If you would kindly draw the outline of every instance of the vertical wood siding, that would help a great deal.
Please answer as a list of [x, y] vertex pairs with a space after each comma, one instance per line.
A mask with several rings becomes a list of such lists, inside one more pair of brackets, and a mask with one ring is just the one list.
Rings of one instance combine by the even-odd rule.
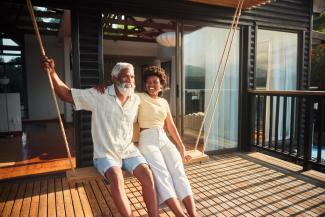
[[[92, 87], [102, 82], [103, 77], [102, 54], [102, 38], [101, 15], [100, 9], [93, 6], [79, 6], [73, 9], [73, 26], [74, 52], [74, 73], [75, 77], [74, 82], [74, 87], [83, 89]], [[80, 167], [92, 165], [93, 151], [93, 145], [91, 133], [91, 112], [83, 111], [75, 112], [76, 142], [76, 146], [77, 167]]]

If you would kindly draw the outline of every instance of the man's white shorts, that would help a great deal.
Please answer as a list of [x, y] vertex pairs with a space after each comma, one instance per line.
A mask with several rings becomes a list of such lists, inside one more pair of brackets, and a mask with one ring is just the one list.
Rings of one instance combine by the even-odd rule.
[[139, 148], [141, 152], [146, 159], [154, 175], [156, 187], [158, 192], [158, 196], [159, 204], [161, 204], [168, 199], [173, 197], [182, 200], [187, 196], [192, 195], [192, 191], [188, 180], [186, 176], [182, 160], [179, 152], [175, 146], [168, 138], [163, 128], [150, 128], [140, 132], [139, 144]]

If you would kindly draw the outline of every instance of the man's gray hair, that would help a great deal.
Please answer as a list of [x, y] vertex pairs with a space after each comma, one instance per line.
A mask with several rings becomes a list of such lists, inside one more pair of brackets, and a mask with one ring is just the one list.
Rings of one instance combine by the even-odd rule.
[[113, 77], [117, 77], [121, 71], [127, 69], [132, 73], [134, 74], [134, 68], [132, 64], [124, 62], [118, 62], [114, 67], [112, 70], [111, 75]]

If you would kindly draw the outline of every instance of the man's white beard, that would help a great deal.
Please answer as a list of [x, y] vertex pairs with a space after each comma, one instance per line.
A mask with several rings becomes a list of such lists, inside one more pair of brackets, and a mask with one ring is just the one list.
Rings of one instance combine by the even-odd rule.
[[134, 84], [124, 83], [119, 83], [119, 81], [116, 85], [116, 86], [120, 93], [124, 96], [131, 96], [134, 92], [135, 86]]

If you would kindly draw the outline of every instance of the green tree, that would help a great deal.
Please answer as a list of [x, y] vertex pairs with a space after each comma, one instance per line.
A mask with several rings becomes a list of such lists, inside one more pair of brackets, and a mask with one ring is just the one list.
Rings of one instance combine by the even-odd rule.
[[314, 26], [314, 30], [321, 32], [324, 32], [325, 34], [325, 13], [322, 13], [318, 16], [314, 16], [314, 20], [313, 24]]
[[[317, 45], [312, 48], [311, 65], [311, 86], [315, 86], [319, 87], [323, 90], [325, 90], [325, 44], [321, 44]], [[325, 34], [325, 13], [323, 13], [318, 16], [314, 18], [314, 30], [320, 32], [324, 32]]]
[[325, 87], [325, 45], [323, 44], [324, 45], [320, 44], [322, 45], [318, 45], [315, 47], [313, 49], [311, 64], [311, 85], [314, 86], [321, 87], [319, 88], [324, 89]]

